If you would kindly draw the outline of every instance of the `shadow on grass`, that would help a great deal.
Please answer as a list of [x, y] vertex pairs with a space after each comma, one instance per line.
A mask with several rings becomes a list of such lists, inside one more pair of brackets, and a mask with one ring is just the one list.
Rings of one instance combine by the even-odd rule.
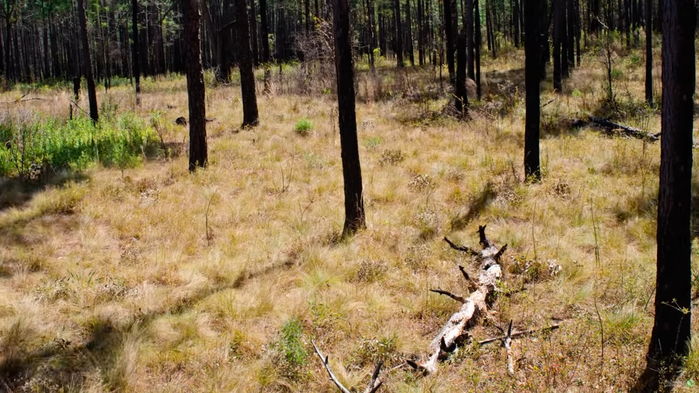
[[0, 178], [0, 212], [13, 207], [21, 207], [28, 203], [35, 195], [52, 187], [59, 187], [71, 182], [84, 182], [89, 178], [82, 173], [69, 171], [61, 171], [57, 173], [43, 176], [36, 180], [30, 180], [19, 178]]
[[472, 201], [466, 214], [455, 217], [451, 220], [451, 231], [457, 231], [463, 229], [472, 221], [480, 215], [495, 198], [497, 196], [497, 192], [493, 189], [493, 185], [489, 182], [484, 187]]
[[[15, 340], [10, 345], [14, 347], [11, 356], [5, 355], [0, 365], [0, 391], [24, 391], [34, 378], [49, 392], [53, 388], [58, 387], [71, 391], [81, 391], [86, 379], [85, 375], [97, 371], [108, 391], [128, 391], [128, 382], [119, 362], [125, 350], [129, 350], [125, 345], [130, 336], [142, 334], [154, 320], [164, 316], [183, 314], [202, 301], [219, 292], [244, 287], [248, 282], [279, 270], [291, 269], [296, 263], [295, 259], [289, 258], [283, 261], [275, 263], [251, 272], [243, 271], [233, 280], [202, 289], [191, 296], [182, 298], [165, 308], [135, 315], [132, 320], [119, 326], [106, 319], [95, 319], [87, 323], [84, 343], [75, 344], [62, 340], [55, 340], [35, 350], [30, 350], [24, 340]], [[6, 343], [0, 342], [0, 348], [5, 351]]]

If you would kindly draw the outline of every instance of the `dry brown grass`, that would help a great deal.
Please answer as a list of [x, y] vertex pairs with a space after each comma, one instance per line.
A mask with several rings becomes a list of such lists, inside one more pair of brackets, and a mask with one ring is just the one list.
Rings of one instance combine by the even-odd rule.
[[[240, 131], [241, 107], [237, 85], [208, 89], [210, 167], [189, 175], [184, 154], [124, 171], [95, 167], [82, 179], [38, 191], [28, 202], [0, 211], [0, 356], [5, 383], [19, 391], [151, 392], [286, 391], [334, 392], [309, 345], [312, 338], [322, 346], [342, 380], [353, 386], [365, 382], [378, 358], [394, 366], [412, 354], [421, 354], [456, 304], [427, 291], [434, 286], [464, 291], [455, 263], [470, 264], [440, 241], [444, 234], [474, 246], [477, 224], [488, 224], [491, 238], [510, 245], [507, 261], [528, 260], [541, 265], [552, 259], [562, 266], [562, 274], [550, 279], [534, 274], [507, 274], [504, 285], [516, 289], [527, 276], [527, 290], [498, 300], [493, 321], [473, 330], [477, 340], [498, 334], [492, 323], [503, 325], [512, 319], [519, 328], [544, 327], [560, 319], [562, 328], [548, 335], [515, 340], [516, 377], [507, 377], [504, 350], [497, 345], [464, 348], [433, 375], [424, 379], [407, 370], [396, 370], [386, 377], [385, 392], [517, 391], [613, 392], [626, 390], [641, 369], [652, 321], [655, 239], [655, 211], [659, 146], [630, 139], [612, 139], [589, 129], [571, 130], [563, 120], [595, 111], [604, 93], [602, 68], [593, 53], [567, 83], [573, 93], [559, 97], [544, 109], [542, 147], [544, 179], [540, 184], [523, 184], [521, 177], [523, 118], [522, 86], [497, 86], [499, 73], [521, 68], [520, 52], [485, 61], [489, 91], [510, 91], [477, 104], [468, 123], [441, 115], [446, 96], [433, 96], [440, 83], [427, 71], [410, 71], [403, 81], [389, 70], [380, 69], [382, 88], [361, 76], [358, 117], [368, 228], [348, 242], [337, 242], [342, 223], [342, 180], [333, 94], [297, 95], [286, 92], [259, 97], [262, 125], [251, 131]], [[108, 92], [118, 111], [133, 110], [155, 121], [168, 143], [183, 143], [187, 131], [174, 125], [174, 118], [186, 114], [184, 80], [176, 78], [144, 83], [143, 106], [136, 109], [127, 87]], [[619, 101], [642, 98], [642, 65], [620, 60]], [[50, 92], [50, 101], [30, 101], [21, 106], [51, 116], [67, 116], [67, 92]], [[660, 127], [657, 112], [620, 119], [655, 131]], [[294, 133], [295, 123], [308, 118], [314, 127], [306, 137]], [[679, 385], [698, 375], [696, 354], [692, 366]], [[555, 97], [546, 90], [541, 102]], [[204, 227], [208, 208], [209, 236]]]

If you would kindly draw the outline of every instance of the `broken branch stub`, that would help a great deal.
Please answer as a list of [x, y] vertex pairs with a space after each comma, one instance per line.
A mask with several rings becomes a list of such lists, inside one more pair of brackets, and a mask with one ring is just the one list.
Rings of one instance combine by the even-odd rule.
[[499, 248], [489, 241], [485, 232], [485, 226], [479, 226], [479, 241], [483, 249], [477, 252], [468, 247], [459, 246], [445, 238], [446, 242], [454, 249], [474, 255], [479, 265], [477, 279], [473, 280], [462, 266], [460, 270], [469, 287], [470, 295], [464, 298], [442, 290], [431, 290], [434, 292], [448, 296], [462, 303], [460, 309], [452, 315], [431, 342], [428, 353], [424, 359], [418, 362], [409, 361], [408, 364], [426, 374], [435, 372], [438, 366], [438, 362], [443, 359], [468, 337], [468, 328], [474, 324], [477, 319], [486, 314], [489, 309], [489, 304], [498, 282], [502, 276], [502, 268], [499, 260], [506, 248]]
[[[314, 342], [312, 340], [312, 344], [315, 351], [327, 373], [330, 379], [342, 393], [352, 393], [352, 391], [344, 386], [339, 380], [330, 367], [329, 362], [329, 357], [323, 354]], [[383, 364], [382, 362], [378, 362], [375, 368], [370, 381], [363, 393], [376, 393], [383, 384], [383, 383], [379, 378]]]

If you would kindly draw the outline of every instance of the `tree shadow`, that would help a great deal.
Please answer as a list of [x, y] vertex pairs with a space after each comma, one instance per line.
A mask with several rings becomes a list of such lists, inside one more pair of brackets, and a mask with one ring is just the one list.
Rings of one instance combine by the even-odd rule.
[[125, 344], [131, 335], [139, 335], [155, 320], [161, 317], [171, 315], [180, 315], [190, 310], [197, 304], [217, 293], [228, 290], [242, 288], [251, 280], [262, 277], [276, 271], [293, 267], [297, 262], [292, 258], [288, 258], [280, 262], [271, 264], [254, 271], [244, 271], [234, 278], [222, 284], [204, 288], [190, 296], [179, 299], [169, 306], [158, 310], [137, 314], [128, 322], [118, 325], [109, 319], [96, 318], [86, 324], [86, 339], [81, 343], [76, 344], [60, 339], [50, 342], [35, 350], [30, 350], [24, 340], [16, 340], [13, 344], [16, 348], [13, 356], [5, 356], [0, 363], [0, 392], [5, 391], [9, 392], [20, 391], [35, 377], [48, 389], [58, 386], [69, 391], [81, 391], [86, 379], [85, 375], [96, 370], [109, 391], [125, 391], [128, 387], [118, 367], [117, 363], [125, 350]]
[[463, 229], [473, 220], [478, 217], [485, 208], [494, 200], [498, 193], [493, 188], [492, 183], [488, 182], [480, 192], [471, 200], [469, 208], [465, 214], [455, 217], [451, 221], [451, 231], [457, 231]]
[[80, 172], [66, 171], [58, 171], [60, 172], [49, 174], [45, 174], [34, 180], [18, 178], [0, 178], [0, 212], [13, 207], [21, 207], [30, 202], [35, 195], [52, 187], [59, 187], [71, 182], [85, 182], [89, 177]]

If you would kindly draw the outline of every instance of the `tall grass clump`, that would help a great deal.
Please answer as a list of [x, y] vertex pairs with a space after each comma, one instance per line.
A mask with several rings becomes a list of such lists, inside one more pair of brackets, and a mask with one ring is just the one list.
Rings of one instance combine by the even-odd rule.
[[18, 177], [34, 179], [47, 172], [65, 169], [80, 171], [95, 163], [122, 168], [134, 167], [140, 163], [142, 158], [156, 153], [159, 145], [157, 133], [142, 120], [132, 114], [124, 114], [94, 125], [89, 118], [82, 117], [64, 122], [55, 119], [45, 120], [5, 118], [0, 120], [0, 177]]

